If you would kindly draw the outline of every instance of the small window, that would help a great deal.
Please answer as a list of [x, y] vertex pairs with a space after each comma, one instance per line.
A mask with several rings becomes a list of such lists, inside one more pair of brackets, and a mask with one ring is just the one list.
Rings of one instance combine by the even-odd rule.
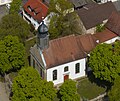
[[32, 10], [30, 6], [26, 7], [30, 10], [28, 11], [32, 11]]
[[57, 80], [57, 70], [54, 70], [53, 73], [53, 80]]
[[75, 72], [76, 74], [80, 72], [80, 64], [78, 62], [75, 66]]
[[35, 60], [33, 58], [33, 66], [35, 69]]
[[64, 69], [64, 72], [67, 72], [68, 71], [68, 67], [67, 65]]

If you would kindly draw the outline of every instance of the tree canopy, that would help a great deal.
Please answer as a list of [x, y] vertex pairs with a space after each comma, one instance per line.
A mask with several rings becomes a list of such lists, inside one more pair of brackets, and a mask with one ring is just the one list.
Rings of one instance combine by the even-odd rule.
[[17, 77], [14, 79], [12, 87], [12, 91], [13, 95], [12, 97], [12, 101], [53, 101], [53, 100], [56, 95], [56, 91], [54, 87], [53, 88], [53, 84], [52, 82], [48, 82], [44, 80], [43, 81], [37, 71], [33, 68], [31, 67], [27, 67], [29, 68], [25, 68], [21, 69]]
[[10, 35], [8, 36], [7, 36], [2, 40], [0, 42], [0, 72], [4, 74], [5, 73], [10, 71], [11, 70], [15, 70], [20, 69], [23, 65], [24, 67], [25, 61], [24, 57], [25, 53], [25, 49], [22, 43], [20, 43], [17, 36], [14, 36], [14, 37]]
[[66, 80], [62, 85], [61, 87], [60, 85], [60, 91], [59, 92], [61, 96], [61, 100], [64, 101], [80, 101], [80, 97], [78, 93], [77, 94], [76, 82], [75, 82], [72, 80]]
[[104, 44], [106, 43], [100, 44], [97, 46], [96, 47], [90, 54], [89, 62], [89, 66], [91, 67], [96, 78], [100, 78], [101, 80], [105, 80], [109, 82], [113, 82], [116, 77], [118, 77], [118, 76], [120, 72], [120, 55], [117, 55], [116, 48], [115, 48], [117, 44], [118, 46], [118, 43], [120, 48], [120, 44], [117, 41], [114, 45], [114, 46], [110, 44]]
[[11, 5], [10, 8], [10, 14], [18, 13], [18, 12], [20, 9], [21, 3], [22, 5], [22, 0], [13, 0], [11, 4], [9, 5]]
[[119, 87], [120, 83], [120, 77], [119, 77], [115, 79], [114, 84], [112, 87], [112, 88], [109, 92], [108, 94], [109, 98], [110, 101], [120, 101], [120, 85]]
[[73, 6], [69, 1], [65, 0], [51, 0], [50, 3], [49, 9], [49, 13], [54, 12], [53, 16], [50, 18], [49, 31], [51, 40], [52, 39], [62, 36], [65, 36], [71, 34], [82, 34], [82, 26], [80, 22], [80, 18], [78, 16], [76, 12], [73, 12], [74, 7]]
[[0, 37], [1, 35], [0, 39], [3, 39], [5, 36], [10, 35], [18, 36], [20, 39], [20, 41], [24, 42], [28, 35], [30, 30], [30, 27], [26, 21], [24, 21], [22, 17], [21, 17], [17, 14], [9, 14], [5, 16], [4, 16], [1, 21], [0, 24]]

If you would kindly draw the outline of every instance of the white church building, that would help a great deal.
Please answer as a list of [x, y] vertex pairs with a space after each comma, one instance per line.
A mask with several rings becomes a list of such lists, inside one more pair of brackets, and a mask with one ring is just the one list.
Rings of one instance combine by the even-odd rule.
[[[38, 27], [37, 40], [37, 44], [34, 45], [30, 50], [30, 60], [31, 66], [32, 66], [38, 71], [42, 78], [48, 80], [46, 81], [51, 81], [56, 85], [63, 83], [64, 81], [68, 79], [72, 79], [75, 80], [86, 76], [87, 67], [86, 65], [87, 57], [91, 50], [93, 50], [96, 46], [96, 45], [104, 42], [105, 43], [110, 44], [114, 42], [115, 40], [119, 40], [120, 39], [119, 35], [110, 31], [110, 27], [109, 20], [107, 24], [108, 29], [106, 29], [102, 32], [97, 33], [92, 35], [93, 34], [77, 35], [71, 35], [67, 36], [52, 40], [49, 41], [49, 35], [47, 26], [46, 26], [43, 21], [42, 24]], [[112, 16], [114, 18], [116, 15], [116, 13], [112, 13], [114, 14], [110, 17], [110, 20]], [[112, 21], [114, 21], [113, 19]], [[110, 22], [111, 24], [111, 21]]]

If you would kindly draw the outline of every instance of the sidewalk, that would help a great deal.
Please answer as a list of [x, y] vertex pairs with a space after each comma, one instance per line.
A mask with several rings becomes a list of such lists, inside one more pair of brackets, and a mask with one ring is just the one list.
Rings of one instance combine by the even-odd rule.
[[7, 95], [5, 90], [5, 86], [4, 83], [0, 82], [0, 101], [10, 101]]

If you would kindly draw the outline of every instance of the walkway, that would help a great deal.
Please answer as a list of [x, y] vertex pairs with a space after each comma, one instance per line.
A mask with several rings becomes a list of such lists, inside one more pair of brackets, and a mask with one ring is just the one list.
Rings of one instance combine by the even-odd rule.
[[5, 87], [4, 83], [0, 82], [0, 101], [10, 101], [7, 94], [6, 95]]

